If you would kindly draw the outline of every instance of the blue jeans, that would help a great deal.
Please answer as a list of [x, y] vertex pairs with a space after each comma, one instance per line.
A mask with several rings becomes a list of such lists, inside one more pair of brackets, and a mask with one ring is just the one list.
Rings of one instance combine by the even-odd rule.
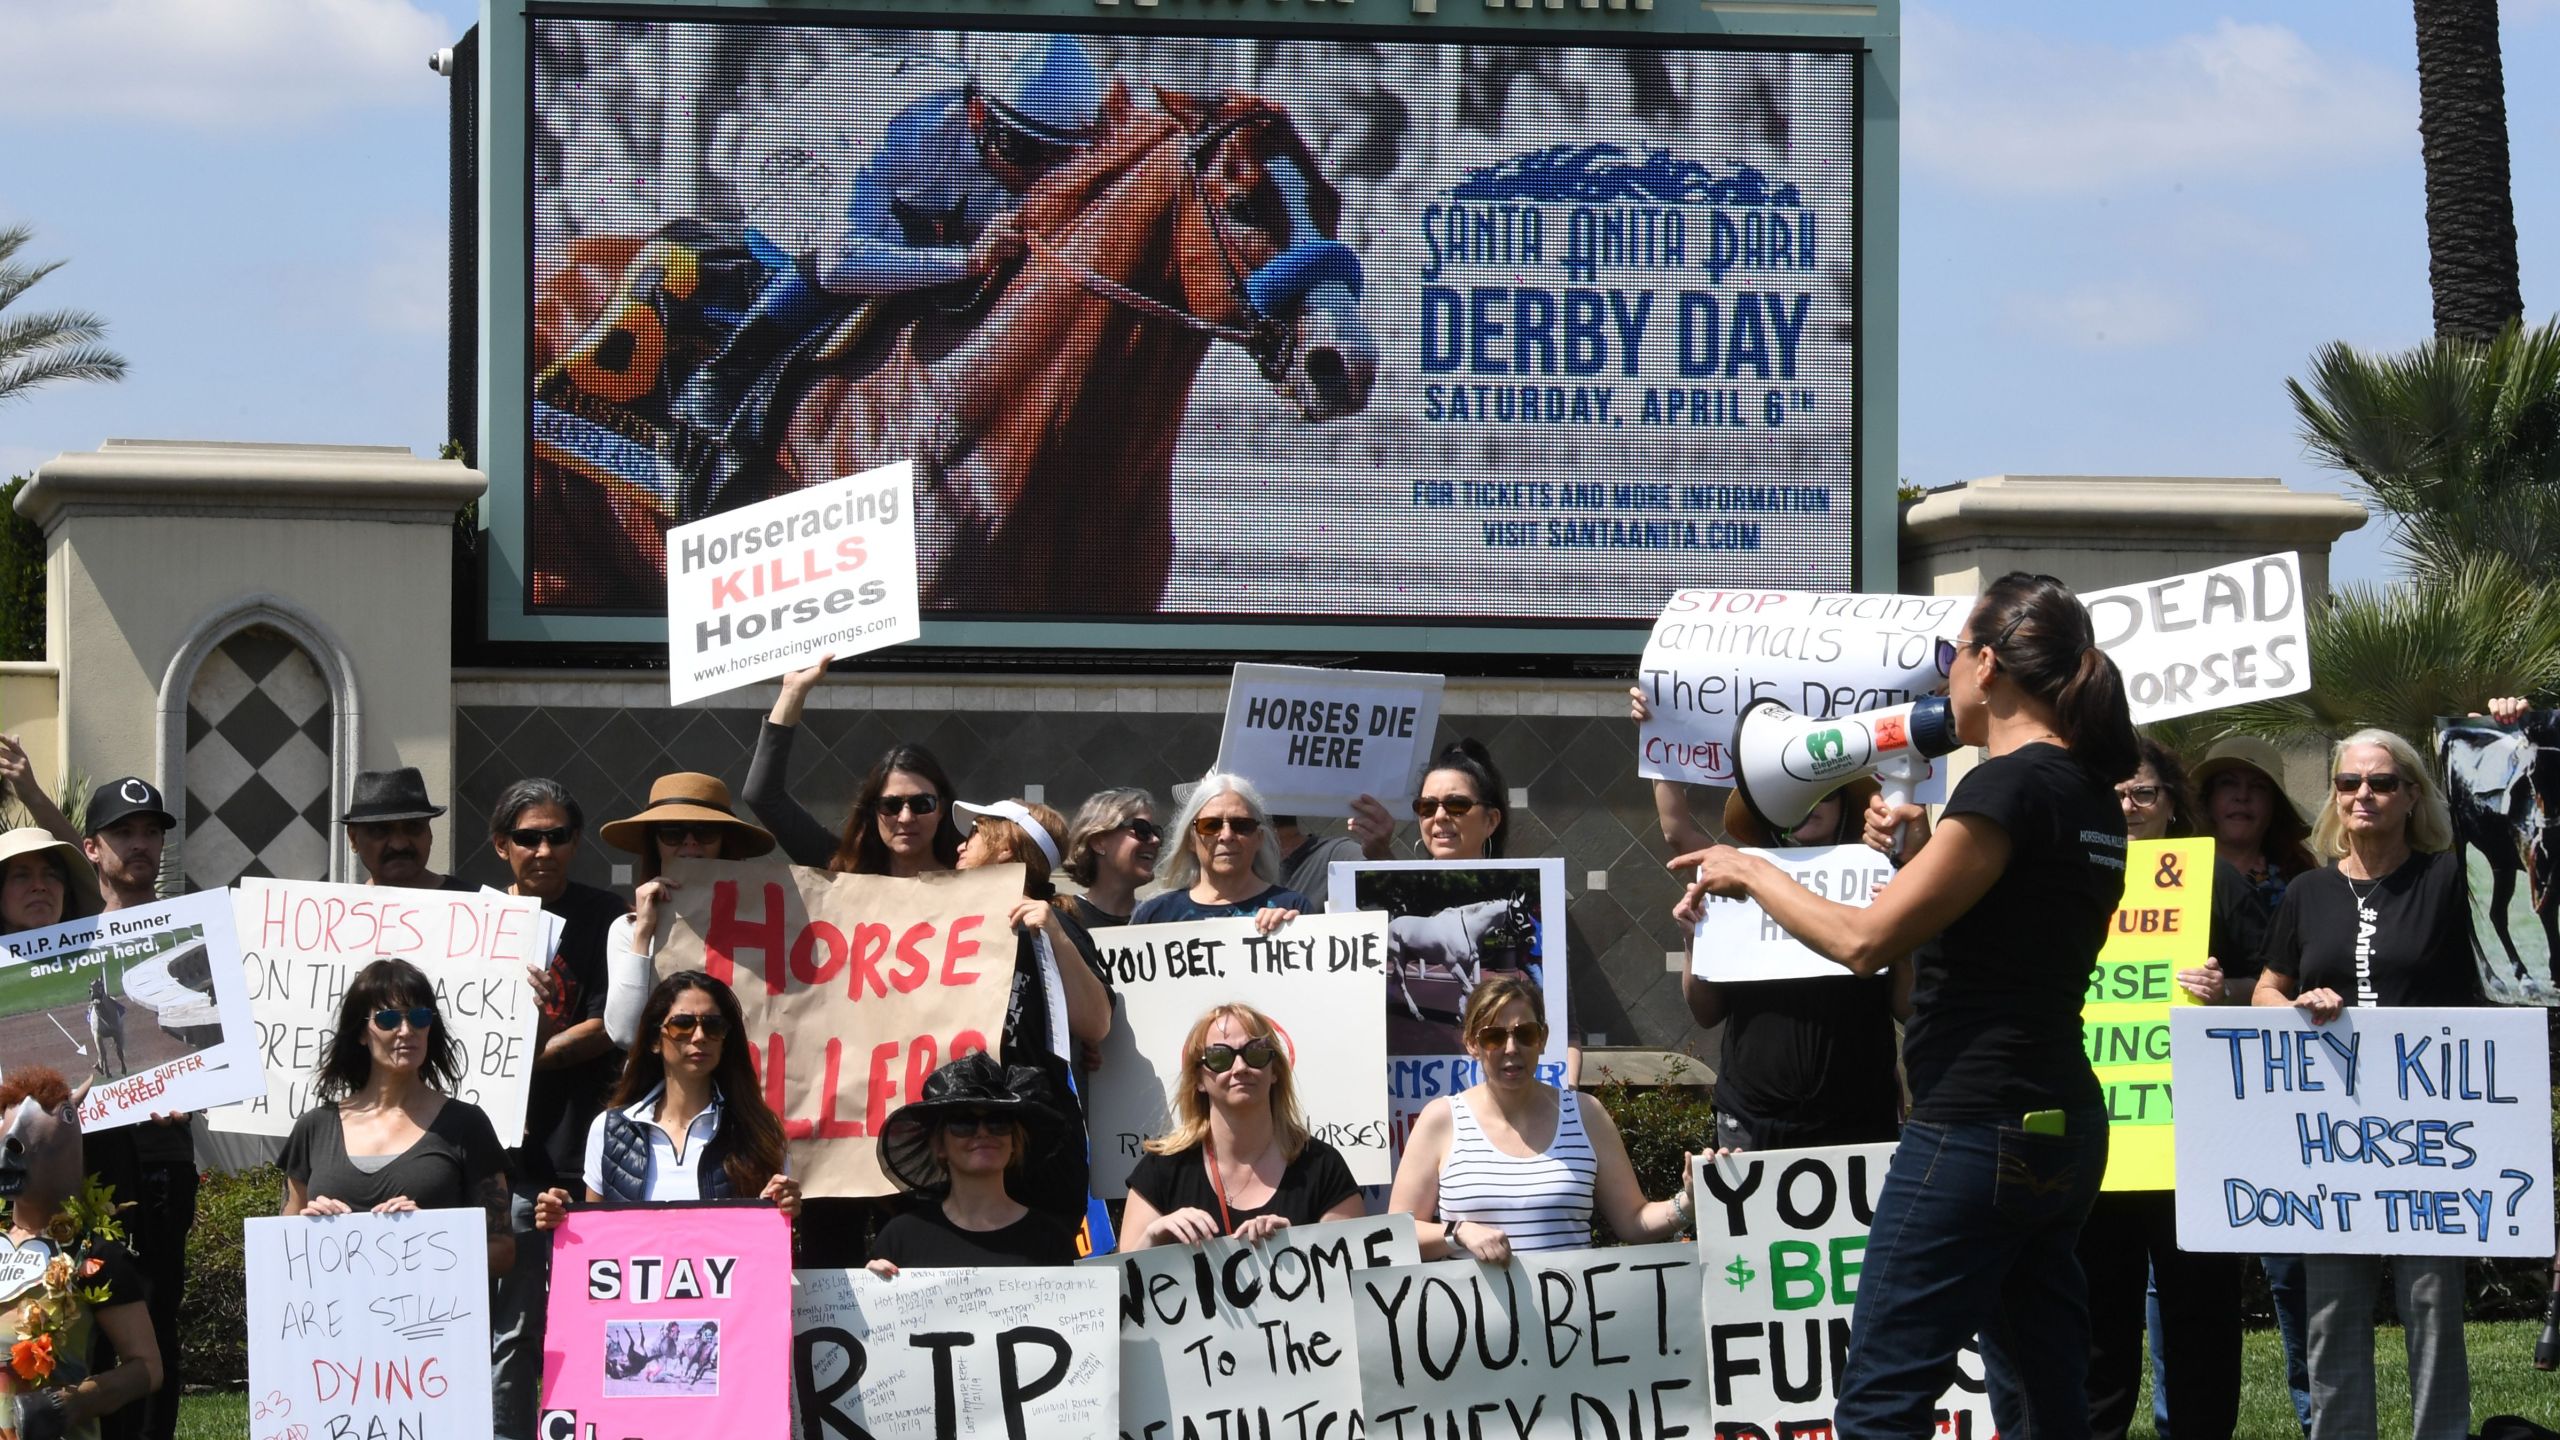
[[1839, 1440], [1903, 1440], [1932, 1433], [1938, 1400], [1956, 1380], [1959, 1351], [1978, 1333], [1986, 1368], [2004, 1378], [1992, 1391], [1998, 1430], [2039, 1440], [2085, 1440], [2089, 1430], [2086, 1381], [2090, 1336], [2084, 1277], [2075, 1252], [2079, 1231], [2099, 1190], [2107, 1158], [2106, 1117], [2095, 1109], [2068, 1114], [2065, 1135], [2044, 1135], [1994, 1123], [1906, 1123], [1877, 1201], [1853, 1316], [1850, 1352], [1834, 1417]]
[[2259, 1257], [2268, 1280], [2286, 1366], [2287, 1383], [2303, 1433], [2308, 1434], [2311, 1417], [2311, 1388], [2308, 1368], [2309, 1332], [2309, 1299], [2304, 1257], [2297, 1255], [2269, 1255]]

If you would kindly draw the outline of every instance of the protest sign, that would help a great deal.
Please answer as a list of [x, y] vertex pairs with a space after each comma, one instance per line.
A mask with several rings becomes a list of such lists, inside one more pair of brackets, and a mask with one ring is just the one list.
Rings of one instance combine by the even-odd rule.
[[2130, 841], [2127, 851], [2125, 888], [2091, 977], [2083, 1010], [2084, 1048], [2105, 1096], [2110, 1128], [2105, 1190], [2166, 1190], [2175, 1186], [2174, 1113], [2168, 1022], [2172, 1006], [2196, 1003], [2176, 982], [2177, 971], [2202, 967], [2209, 955], [2216, 848], [2211, 837]]
[[[1717, 1440], [1776, 1440], [1780, 1437], [1827, 1436], [1849, 1347], [1853, 1308], [1874, 1209], [1895, 1146], [1875, 1144], [1692, 1157], [1698, 1251], [1704, 1294], [1706, 1372]], [[1969, 1340], [1960, 1355], [1956, 1383], [1939, 1399], [1932, 1435], [1991, 1437], [1995, 1433], [1977, 1344]]]
[[[1707, 896], [1695, 931], [1690, 970], [1700, 979], [1721, 983], [1796, 978], [1857, 978], [1842, 965], [1821, 955], [1789, 934], [1750, 898]], [[1770, 861], [1814, 894], [1863, 908], [1886, 886], [1895, 873], [1890, 859], [1864, 844], [1746, 851]]]
[[1356, 1433], [1363, 1398], [1350, 1279], [1357, 1271], [1420, 1263], [1412, 1216], [1397, 1214], [1289, 1228], [1254, 1246], [1224, 1236], [1200, 1246], [1167, 1246], [1086, 1260], [1085, 1266], [1108, 1267], [1118, 1287], [1123, 1340], [1119, 1434], [1141, 1440], [1173, 1440], [1188, 1434], [1312, 1437]]
[[401, 958], [415, 964], [433, 983], [440, 1016], [456, 1042], [464, 1070], [456, 1096], [482, 1108], [501, 1138], [522, 1134], [538, 1009], [527, 981], [527, 968], [547, 966], [548, 924], [537, 900], [492, 892], [433, 891], [246, 878], [231, 895], [264, 1078], [256, 1098], [211, 1111], [207, 1124], [217, 1132], [286, 1137], [301, 1114], [316, 1104], [315, 1073], [352, 976], [377, 958]]
[[2437, 749], [2458, 853], [2465, 859], [2474, 940], [2484, 995], [2496, 1004], [2560, 1005], [2553, 966], [2560, 953], [2560, 709], [2527, 710], [2512, 729], [2478, 716], [2437, 719]]
[[1328, 911], [1383, 910], [1390, 916], [1386, 996], [1390, 1148], [1398, 1154], [1413, 1120], [1432, 1098], [1460, 1092], [1480, 1079], [1480, 1068], [1466, 1053], [1457, 1026], [1467, 998], [1484, 979], [1499, 974], [1520, 974], [1542, 987], [1549, 1035], [1538, 1069], [1543, 1082], [1563, 1084], [1569, 979], [1565, 921], [1567, 899], [1562, 859], [1525, 860], [1334, 862], [1329, 868]]
[[680, 885], [655, 958], [658, 976], [699, 969], [733, 986], [745, 1016], [745, 1032], [768, 1097], [790, 1140], [792, 1172], [814, 1196], [877, 1196], [899, 1189], [879, 1164], [876, 1137], [890, 1110], [920, 1095], [924, 1080], [943, 1063], [978, 1050], [1000, 1051], [1017, 949], [1009, 918], [1023, 895], [1024, 867], [1013, 863], [911, 878], [833, 873], [764, 862], [679, 861], [668, 873]]
[[[863, 1270], [799, 1270], [794, 1277], [791, 1358], [793, 1429], [796, 1440], [980, 1440], [1064, 1440], [1113, 1435], [1120, 1427], [1121, 1347], [1113, 1272], [1097, 1268], [1038, 1267], [1015, 1269], [908, 1269], [887, 1280]], [[771, 1429], [735, 1431], [766, 1436]]]
[[487, 1435], [492, 1429], [490, 1294], [486, 1213], [468, 1208], [381, 1214], [248, 1218], [244, 1229], [250, 1435], [264, 1440]]
[[767, 1436], [780, 1433], [788, 1415], [788, 1310], [791, 1292], [790, 1223], [772, 1207], [754, 1201], [573, 1208], [553, 1236], [538, 1433], [547, 1440], [684, 1440], [715, 1433]]
[[1201, 1084], [1200, 1074], [1181, 1065], [1182, 1041], [1198, 1018], [1219, 1004], [1247, 1004], [1271, 1019], [1289, 1063], [1295, 1096], [1311, 1133], [1339, 1151], [1360, 1184], [1387, 1184], [1392, 1178], [1387, 1119], [1385, 982], [1389, 918], [1377, 912], [1304, 916], [1265, 937], [1251, 918], [1105, 929], [1094, 933], [1098, 961], [1115, 991], [1115, 1021], [1089, 1085], [1095, 1194], [1121, 1196], [1143, 1141], [1172, 1128], [1180, 1091]]
[[1235, 665], [1216, 768], [1253, 782], [1271, 813], [1316, 817], [1348, 816], [1354, 799], [1365, 794], [1396, 804], [1415, 794], [1432, 754], [1444, 684], [1440, 675], [1240, 664]]
[[916, 639], [921, 634], [911, 462], [902, 461], [668, 529], [664, 541], [671, 703], [682, 704], [801, 668], [825, 653], [849, 656]]
[[57, 1069], [76, 1086], [85, 1078], [95, 1082], [82, 1106], [81, 1127], [89, 1133], [131, 1124], [157, 1113], [197, 1110], [264, 1093], [254, 1025], [228, 893], [217, 890], [0, 937], [0, 1072], [35, 1064]]
[[1699, 1360], [1704, 1350], [1698, 1249], [1685, 1243], [1564, 1252], [1517, 1253], [1501, 1268], [1466, 1259], [1359, 1271], [1353, 1285], [1367, 1436], [1372, 1440], [1413, 1440], [1480, 1434], [1531, 1440], [1594, 1440], [1603, 1436], [1706, 1435], [1708, 1416]]
[[2348, 1008], [2326, 1026], [2291, 1008], [2227, 1009], [2193, 1006], [2171, 1016], [2172, 1049], [2181, 1121], [2176, 1128], [2178, 1241], [2186, 1250], [2282, 1253], [2548, 1257], [2553, 1230], [2550, 1064], [2543, 1011], [2506, 1009]]
[[1734, 783], [1733, 729], [1740, 712], [1757, 699], [1772, 697], [1796, 713], [1823, 719], [1897, 705], [1927, 696], [1945, 685], [1936, 642], [1956, 636], [1974, 603], [1973, 597], [1698, 589], [1674, 592], [1654, 624], [1640, 662], [1639, 683], [1652, 713], [1640, 730], [1639, 777], [1726, 786]]
[[2134, 723], [2143, 724], [2299, 693], [2312, 686], [2306, 629], [2307, 607], [2296, 553], [2285, 552], [2138, 584], [2080, 594], [2093, 621], [2095, 640], [2121, 671]]

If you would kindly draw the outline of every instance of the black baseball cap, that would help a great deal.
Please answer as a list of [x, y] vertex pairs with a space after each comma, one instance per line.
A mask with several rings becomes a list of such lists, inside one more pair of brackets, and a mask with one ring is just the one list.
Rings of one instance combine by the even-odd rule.
[[145, 815], [158, 819], [164, 829], [175, 830], [177, 821], [167, 807], [163, 795], [155, 786], [140, 777], [128, 776], [108, 781], [94, 788], [89, 797], [85, 818], [84, 834], [92, 836], [132, 816]]

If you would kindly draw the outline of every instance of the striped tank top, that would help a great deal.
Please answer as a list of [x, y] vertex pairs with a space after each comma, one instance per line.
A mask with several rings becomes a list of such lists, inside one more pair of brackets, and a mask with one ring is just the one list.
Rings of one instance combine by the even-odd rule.
[[1443, 1222], [1469, 1221], [1501, 1228], [1515, 1252], [1588, 1248], [1597, 1168], [1596, 1157], [1582, 1125], [1576, 1091], [1560, 1091], [1560, 1113], [1555, 1136], [1544, 1152], [1530, 1157], [1516, 1157], [1497, 1150], [1475, 1118], [1464, 1094], [1450, 1096], [1453, 1130], [1450, 1148], [1440, 1167], [1438, 1208]]

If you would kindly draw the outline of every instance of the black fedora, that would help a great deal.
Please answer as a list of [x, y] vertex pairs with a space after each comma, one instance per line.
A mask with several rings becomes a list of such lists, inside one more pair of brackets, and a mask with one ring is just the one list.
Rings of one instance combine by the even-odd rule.
[[950, 1181], [945, 1164], [933, 1154], [932, 1138], [941, 1121], [950, 1116], [983, 1113], [1014, 1120], [1022, 1126], [1027, 1140], [1017, 1162], [1027, 1169], [1050, 1159], [1065, 1138], [1066, 1122], [1052, 1104], [1050, 1083], [1035, 1066], [1005, 1066], [985, 1051], [979, 1051], [941, 1066], [925, 1079], [920, 1098], [892, 1112], [883, 1123], [879, 1138], [881, 1164], [905, 1189], [938, 1192]]
[[345, 824], [375, 823], [436, 818], [446, 814], [446, 808], [430, 804], [420, 770], [412, 766], [392, 770], [361, 772], [356, 779], [351, 806], [341, 818]]

